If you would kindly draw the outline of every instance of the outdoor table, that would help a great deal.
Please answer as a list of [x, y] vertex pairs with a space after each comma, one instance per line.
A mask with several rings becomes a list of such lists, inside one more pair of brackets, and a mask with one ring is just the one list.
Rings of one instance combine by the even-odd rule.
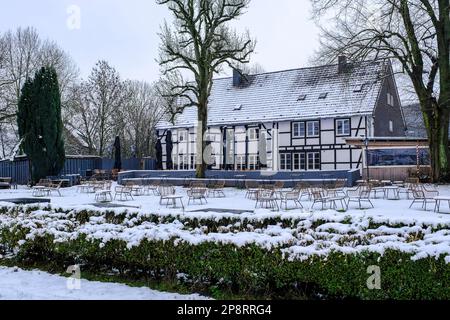
[[169, 195], [164, 198], [167, 200], [168, 200], [167, 203], [166, 207], [168, 207], [170, 202], [172, 203], [174, 209], [175, 207], [176, 209], [176, 201], [179, 200], [181, 204], [181, 206], [183, 210], [185, 209], [184, 206], [182, 199], [183, 199], [183, 196], [173, 195]]
[[[399, 194], [399, 187], [397, 186], [385, 186], [384, 188], [383, 186], [384, 194], [384, 199], [391, 200], [398, 200], [400, 199]], [[393, 197], [389, 197], [392, 193]]]
[[50, 189], [44, 186], [34, 186], [33, 189], [32, 195], [35, 197], [43, 197], [47, 195], [48, 196], [50, 192]]
[[381, 183], [383, 185], [388, 186], [392, 185], [392, 181], [390, 180], [382, 180]]
[[104, 203], [108, 202], [112, 202], [113, 198], [111, 192], [112, 191], [107, 190], [104, 190], [96, 192], [95, 200], [98, 202]]
[[438, 197], [434, 197], [434, 199], [436, 202], [434, 212], [440, 213], [440, 207], [441, 201], [447, 201], [450, 209], [450, 196], [436, 196]]

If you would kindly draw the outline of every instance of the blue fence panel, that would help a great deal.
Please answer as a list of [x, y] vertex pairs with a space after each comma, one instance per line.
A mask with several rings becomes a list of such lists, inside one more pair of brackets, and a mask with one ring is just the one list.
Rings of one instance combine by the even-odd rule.
[[[64, 167], [60, 174], [61, 176], [79, 174], [83, 177], [90, 176], [95, 169], [104, 170], [112, 170], [114, 163], [114, 159], [103, 158], [92, 156], [78, 156], [70, 157], [69, 155], [66, 159]], [[28, 160], [24, 157], [14, 159], [14, 161], [5, 160], [0, 162], [0, 177], [11, 177], [14, 183], [21, 184], [27, 184], [30, 179]], [[146, 168], [150, 171], [156, 167], [154, 160], [147, 158], [142, 160], [137, 158], [133, 158], [131, 159], [126, 159], [122, 160], [122, 164], [123, 170], [140, 170]]]

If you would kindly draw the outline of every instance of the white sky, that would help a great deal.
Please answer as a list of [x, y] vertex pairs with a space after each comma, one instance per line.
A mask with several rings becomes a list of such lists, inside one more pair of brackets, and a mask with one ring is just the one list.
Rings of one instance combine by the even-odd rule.
[[[151, 81], [158, 80], [159, 66], [155, 61], [158, 51], [159, 39], [157, 34], [164, 19], [171, 21], [171, 16], [164, 6], [156, 5], [155, 0], [0, 0], [0, 32], [19, 27], [32, 26], [36, 28], [42, 37], [54, 40], [71, 55], [80, 68], [82, 77], [86, 77], [97, 60], [105, 59], [119, 71], [123, 78]], [[267, 72], [301, 67], [307, 65], [309, 59], [318, 45], [318, 30], [311, 18], [310, 0], [252, 0], [249, 10], [237, 23], [237, 29], [243, 31], [248, 29], [253, 37], [257, 39], [256, 53], [251, 62], [258, 62]], [[67, 11], [72, 4], [81, 8], [81, 29], [71, 30], [67, 25], [69, 15]]]

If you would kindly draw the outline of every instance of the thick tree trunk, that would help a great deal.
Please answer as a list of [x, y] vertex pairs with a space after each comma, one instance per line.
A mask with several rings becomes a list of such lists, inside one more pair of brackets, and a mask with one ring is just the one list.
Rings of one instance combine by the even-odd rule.
[[206, 163], [203, 155], [206, 148], [206, 143], [205, 139], [203, 139], [207, 130], [207, 103], [201, 103], [198, 107], [198, 121], [199, 121], [197, 129], [197, 150], [196, 173], [196, 178], [202, 179], [206, 177], [207, 164]]
[[449, 151], [448, 145], [449, 139], [448, 140], [449, 117], [449, 110], [445, 108], [436, 108], [434, 117], [429, 122], [429, 143], [431, 159], [431, 177], [434, 182], [446, 182], [450, 181]]

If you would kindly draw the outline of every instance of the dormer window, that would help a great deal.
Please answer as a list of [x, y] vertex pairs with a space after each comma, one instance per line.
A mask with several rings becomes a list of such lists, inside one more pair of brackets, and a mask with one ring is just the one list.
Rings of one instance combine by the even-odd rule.
[[364, 85], [364, 84], [360, 85], [355, 86], [353, 92], [358, 93], [363, 91]]
[[242, 109], [242, 104], [239, 104], [235, 105], [234, 110], [233, 108], [234, 111], [238, 111]]
[[319, 99], [326, 99], [328, 95], [328, 93], [322, 93], [319, 95]]
[[305, 93], [304, 95], [300, 95], [297, 100], [298, 101], [302, 101], [306, 100], [307, 95]]

